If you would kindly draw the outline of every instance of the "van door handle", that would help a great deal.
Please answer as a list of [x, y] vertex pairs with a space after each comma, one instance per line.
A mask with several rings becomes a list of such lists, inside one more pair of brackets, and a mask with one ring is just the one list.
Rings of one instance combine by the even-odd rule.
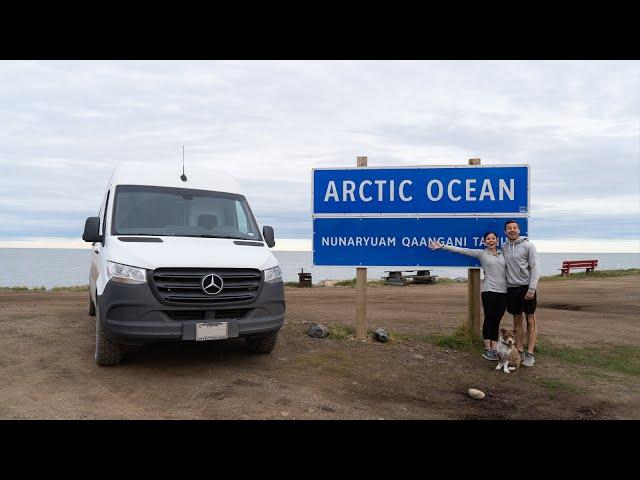
[[100, 252], [98, 250], [94, 250], [94, 253], [99, 254]]

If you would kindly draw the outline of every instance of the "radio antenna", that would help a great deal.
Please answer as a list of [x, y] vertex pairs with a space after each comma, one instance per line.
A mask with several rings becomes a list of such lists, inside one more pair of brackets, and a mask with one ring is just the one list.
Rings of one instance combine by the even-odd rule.
[[187, 180], [187, 178], [184, 172], [184, 144], [183, 146], [183, 165], [182, 174], [180, 178], [183, 182], [186, 182]]

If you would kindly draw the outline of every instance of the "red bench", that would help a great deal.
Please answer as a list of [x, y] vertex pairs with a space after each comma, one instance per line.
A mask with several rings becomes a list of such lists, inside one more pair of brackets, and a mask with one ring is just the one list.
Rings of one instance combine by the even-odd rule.
[[598, 260], [572, 260], [570, 261], [563, 261], [561, 271], [561, 275], [570, 275], [570, 268], [585, 268], [587, 274], [593, 272], [598, 263]]

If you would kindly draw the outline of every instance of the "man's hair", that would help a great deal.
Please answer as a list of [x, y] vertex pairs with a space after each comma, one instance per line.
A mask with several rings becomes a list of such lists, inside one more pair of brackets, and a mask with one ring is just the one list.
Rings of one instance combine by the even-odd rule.
[[519, 226], [518, 222], [512, 219], [508, 220], [507, 220], [504, 225], [504, 229], [506, 230], [507, 225], [512, 223], [516, 223]]

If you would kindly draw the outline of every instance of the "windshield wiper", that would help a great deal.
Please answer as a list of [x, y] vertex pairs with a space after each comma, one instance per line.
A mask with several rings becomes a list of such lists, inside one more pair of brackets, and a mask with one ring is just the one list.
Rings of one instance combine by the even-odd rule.
[[248, 240], [244, 237], [231, 236], [213, 235], [185, 235], [190, 237], [209, 238], [216, 238], [233, 239]]

